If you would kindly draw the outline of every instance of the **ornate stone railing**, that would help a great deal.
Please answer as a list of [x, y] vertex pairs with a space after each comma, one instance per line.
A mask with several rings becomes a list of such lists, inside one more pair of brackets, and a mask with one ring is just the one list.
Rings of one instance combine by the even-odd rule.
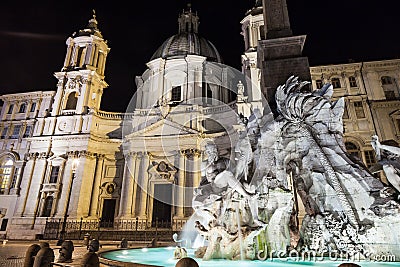
[[133, 113], [129, 113], [111, 112], [101, 111], [97, 111], [96, 114], [99, 117], [104, 119], [121, 120], [127, 119], [131, 119], [134, 115]]
[[229, 103], [229, 104], [217, 106], [216, 107], [212, 107], [204, 108], [203, 111], [205, 115], [207, 115], [212, 114], [225, 112], [233, 110], [235, 111], [236, 109], [236, 104], [234, 103]]

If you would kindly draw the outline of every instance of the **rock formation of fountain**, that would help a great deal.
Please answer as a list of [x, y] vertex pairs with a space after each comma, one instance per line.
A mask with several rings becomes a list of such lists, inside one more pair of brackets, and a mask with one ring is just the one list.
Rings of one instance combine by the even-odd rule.
[[[303, 82], [292, 76], [285, 84], [277, 88], [276, 101], [280, 116], [274, 119], [272, 113], [264, 112], [264, 116], [255, 111], [248, 122], [242, 124], [239, 140], [235, 148], [236, 156], [234, 164], [218, 156], [218, 152], [213, 144], [206, 146], [207, 161], [202, 166], [203, 180], [195, 192], [193, 201], [194, 215], [189, 221], [191, 228], [196, 229], [198, 234], [205, 239], [204, 245], [197, 248], [196, 255], [204, 260], [217, 259], [244, 259], [253, 260], [265, 255], [273, 257], [287, 255], [291, 251], [312, 251], [319, 255], [334, 252], [345, 253], [367, 258], [369, 254], [390, 253], [400, 260], [400, 231], [392, 231], [400, 228], [400, 206], [395, 197], [397, 191], [386, 186], [371, 174], [365, 166], [351, 158], [346, 152], [343, 141], [343, 129], [342, 116], [344, 109], [344, 100], [331, 101], [333, 89], [329, 83], [321, 89], [311, 92], [304, 89], [307, 82]], [[302, 221], [300, 230], [297, 216], [300, 200], [305, 209], [305, 216]]]

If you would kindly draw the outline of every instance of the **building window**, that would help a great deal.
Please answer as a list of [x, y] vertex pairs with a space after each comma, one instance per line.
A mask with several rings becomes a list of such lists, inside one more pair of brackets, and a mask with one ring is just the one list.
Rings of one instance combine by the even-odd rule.
[[18, 139], [20, 135], [21, 127], [21, 125], [16, 125], [13, 127], [13, 131], [11, 136], [9, 137], [12, 139]]
[[19, 112], [20, 113], [25, 113], [26, 111], [26, 105], [27, 104], [23, 103], [20, 105]]
[[26, 138], [31, 136], [32, 128], [32, 126], [31, 125], [27, 125], [25, 129], [25, 131], [23, 137]]
[[1, 139], [3, 139], [7, 138], [8, 128], [7, 126], [3, 128], [1, 136]]
[[52, 166], [51, 171], [49, 182], [50, 183], [57, 183], [58, 178], [59, 174], [60, 166]]
[[51, 196], [49, 196], [45, 199], [44, 204], [44, 205], [41, 217], [50, 217], [51, 215], [52, 208], [53, 204], [53, 197]]
[[383, 76], [382, 75], [381, 80], [382, 85], [386, 85], [394, 83], [393, 82], [392, 78], [388, 76]]
[[36, 102], [33, 102], [30, 108], [30, 112], [34, 112], [36, 109]]
[[392, 90], [384, 90], [384, 92], [386, 100], [395, 100], [396, 98], [395, 92]]
[[12, 103], [9, 107], [7, 114], [12, 114], [14, 107], [14, 106]]
[[358, 146], [351, 142], [345, 142], [345, 146], [348, 153], [349, 154], [358, 159], [360, 159], [360, 151], [358, 147]]
[[317, 89], [321, 89], [323, 86], [323, 81], [319, 79], [320, 80], [316, 80], [316, 85]]
[[244, 29], [244, 36], [245, 44], [245, 48], [247, 51], [250, 47], [250, 31], [249, 27], [251, 26], [247, 25], [246, 25]]
[[358, 118], [365, 118], [365, 114], [363, 105], [362, 101], [356, 101], [358, 102], [354, 102], [355, 111], [357, 119]]
[[397, 119], [396, 121], [397, 123], [398, 130], [400, 133], [400, 119]]
[[68, 110], [75, 110], [77, 105], [77, 100], [78, 100], [76, 96], [76, 92], [73, 92], [68, 95], [66, 106], [65, 109]]
[[181, 101], [181, 86], [176, 86], [178, 87], [174, 87], [172, 88], [171, 97], [171, 101]]
[[365, 160], [366, 166], [369, 168], [376, 163], [375, 156], [375, 152], [372, 150], [366, 150], [365, 152], [364, 150]]
[[21, 168], [16, 168], [15, 167], [13, 176], [10, 186], [10, 188], [16, 188], [17, 186], [17, 182], [21, 172]]
[[351, 87], [357, 87], [357, 85], [356, 78], [354, 76], [350, 76], [349, 79], [350, 88]]
[[[212, 102], [213, 94], [211, 89], [209, 87], [207, 90], [207, 104], [210, 104], [211, 106]], [[207, 86], [209, 86], [208, 84]]]
[[2, 219], [1, 228], [0, 226], [0, 231], [6, 231], [8, 222], [8, 219]]
[[77, 61], [76, 64], [77, 67], [81, 67], [82, 65], [82, 57], [83, 49], [82, 47], [78, 47], [77, 59], [75, 60]]
[[348, 111], [346, 107], [344, 107], [344, 110], [343, 117], [341, 118], [345, 119], [349, 119]]
[[11, 176], [12, 175], [13, 165], [14, 161], [9, 158], [6, 158], [2, 163], [1, 161], [0, 170], [0, 194], [7, 194], [9, 189]]
[[331, 81], [334, 89], [335, 88], [341, 88], [341, 84], [339, 78], [332, 78]]
[[266, 39], [265, 36], [265, 32], [264, 25], [261, 25], [259, 28], [260, 36], [261, 40], [265, 40]]

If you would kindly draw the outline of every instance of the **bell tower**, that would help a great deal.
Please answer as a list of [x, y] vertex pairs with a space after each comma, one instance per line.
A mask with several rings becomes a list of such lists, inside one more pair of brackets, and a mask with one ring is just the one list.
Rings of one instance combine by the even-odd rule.
[[63, 66], [60, 72], [53, 73], [58, 80], [57, 91], [51, 114], [53, 116], [73, 114], [86, 114], [93, 110], [99, 110], [103, 91], [108, 85], [105, 81], [105, 65], [107, 56], [110, 50], [98, 27], [98, 22], [96, 18], [95, 12], [93, 9], [93, 16], [89, 21], [87, 26], [83, 29], [73, 33], [66, 41], [67, 49]]

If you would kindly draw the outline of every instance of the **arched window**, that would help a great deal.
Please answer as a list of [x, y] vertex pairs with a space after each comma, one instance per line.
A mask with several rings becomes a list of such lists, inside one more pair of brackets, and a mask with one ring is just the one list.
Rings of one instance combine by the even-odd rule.
[[207, 104], [211, 104], [210, 105], [212, 104], [213, 94], [212, 90], [208, 87], [207, 90]]
[[52, 208], [53, 204], [53, 200], [54, 200], [52, 196], [48, 196], [45, 200], [42, 213], [41, 217], [50, 217], [51, 215]]
[[77, 105], [77, 100], [78, 100], [76, 96], [76, 94], [77, 93], [73, 92], [68, 95], [66, 106], [65, 109], [68, 110], [75, 110]]
[[0, 163], [0, 194], [8, 194], [13, 170], [14, 162], [13, 160], [7, 157], [1, 162]]
[[345, 142], [345, 146], [348, 153], [349, 154], [357, 158], [358, 159], [362, 158], [360, 156], [360, 151], [359, 147], [355, 144], [351, 142]]
[[23, 103], [20, 105], [19, 112], [20, 113], [25, 113], [26, 111], [26, 105], [27, 104]]
[[171, 101], [181, 101], [181, 86], [177, 86], [172, 88], [171, 97]]

